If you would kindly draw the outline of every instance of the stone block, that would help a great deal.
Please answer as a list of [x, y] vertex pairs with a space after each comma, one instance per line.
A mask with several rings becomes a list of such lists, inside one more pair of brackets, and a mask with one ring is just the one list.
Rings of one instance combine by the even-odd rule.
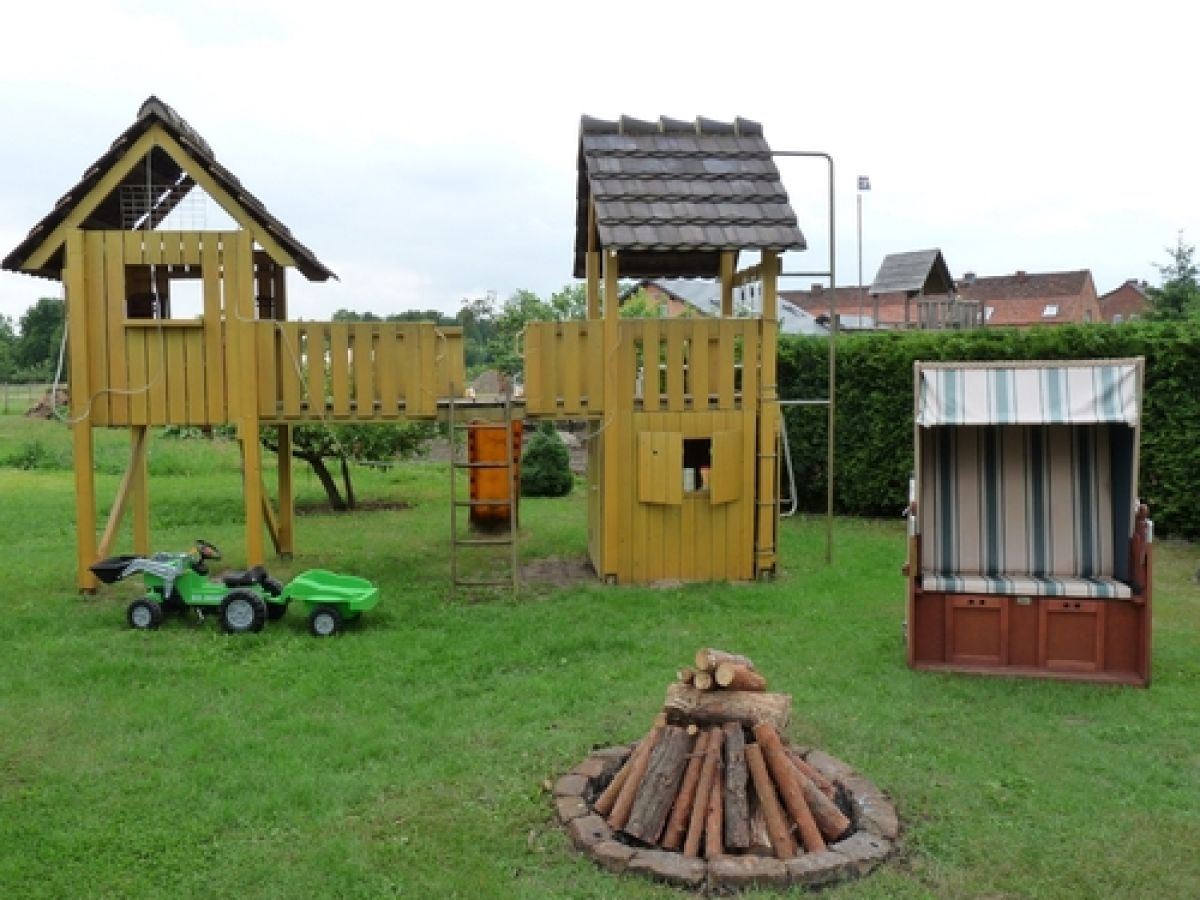
[[891, 853], [891, 843], [882, 837], [864, 832], [860, 832], [832, 846], [830, 850], [840, 854], [847, 859], [850, 872], [856, 876], [865, 875], [886, 858]]
[[853, 804], [856, 824], [859, 829], [875, 834], [890, 841], [895, 840], [899, 832], [899, 821], [894, 805], [873, 783], [864, 778], [856, 776], [846, 779], [843, 783]]
[[850, 861], [840, 853], [828, 850], [816, 853], [805, 853], [786, 861], [785, 865], [791, 881], [796, 884], [813, 887], [829, 884], [844, 879], [849, 871]]
[[839, 759], [819, 750], [813, 750], [804, 757], [807, 762], [832, 781], [839, 782], [851, 777], [855, 774], [854, 769]]
[[582, 797], [587, 789], [588, 780], [585, 776], [577, 774], [570, 774], [560, 777], [554, 784], [553, 793], [555, 797], [571, 796]]
[[752, 887], [769, 887], [776, 888], [786, 886], [789, 881], [788, 871], [784, 862], [773, 857], [748, 855], [746, 856], [724, 856], [709, 861], [708, 866], [710, 885], [722, 889], [741, 890]]
[[627, 865], [626, 871], [644, 874], [674, 885], [696, 888], [703, 884], [707, 876], [708, 864], [702, 859], [685, 857], [680, 853], [656, 850], [638, 850]]
[[592, 858], [597, 864], [611, 872], [619, 874], [624, 872], [629, 862], [638, 851], [632, 847], [613, 840], [603, 840], [593, 845], [589, 851]]
[[569, 774], [573, 774], [580, 775], [590, 780], [600, 779], [605, 772], [610, 761], [606, 758], [595, 756], [591, 756], [571, 769]]
[[554, 799], [558, 816], [560, 822], [566, 824], [575, 819], [588, 814], [591, 810], [587, 803], [580, 797], [565, 796]]
[[590, 848], [601, 842], [612, 838], [612, 831], [604, 820], [599, 815], [591, 814], [570, 820], [567, 826], [568, 834], [575, 847], [586, 852], [590, 852]]

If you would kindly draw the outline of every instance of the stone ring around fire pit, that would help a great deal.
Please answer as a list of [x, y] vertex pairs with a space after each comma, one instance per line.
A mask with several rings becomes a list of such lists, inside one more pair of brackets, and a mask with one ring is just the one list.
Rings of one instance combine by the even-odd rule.
[[711, 860], [625, 842], [592, 807], [599, 793], [632, 754], [635, 744], [598, 749], [554, 784], [553, 791], [557, 814], [575, 847], [590, 857], [598, 865], [614, 873], [634, 873], [693, 890], [737, 890], [753, 887], [821, 886], [866, 875], [891, 854], [900, 828], [894, 806], [872, 782], [856, 773], [846, 763], [817, 749], [800, 753], [807, 763], [839, 787], [852, 812], [853, 833], [819, 853], [802, 853], [788, 860], [757, 854], [721, 856]]

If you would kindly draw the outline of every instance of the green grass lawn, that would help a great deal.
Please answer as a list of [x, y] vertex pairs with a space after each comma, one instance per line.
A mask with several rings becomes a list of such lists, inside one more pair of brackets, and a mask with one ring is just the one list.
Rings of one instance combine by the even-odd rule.
[[[774, 687], [794, 695], [792, 741], [819, 746], [859, 769], [893, 797], [903, 823], [900, 855], [866, 880], [829, 890], [828, 897], [1186, 897], [1200, 890], [1200, 605], [1195, 547], [1163, 541], [1156, 546], [1154, 685], [1150, 690], [912, 673], [903, 662], [903, 522], [838, 521], [833, 567], [823, 563], [824, 520], [794, 519], [783, 524], [781, 577], [772, 584], [651, 589], [585, 585], [531, 588], [519, 598], [449, 598], [445, 467], [421, 462], [357, 475], [360, 496], [408, 502], [412, 508], [350, 515], [310, 514], [299, 518], [296, 559], [270, 566], [281, 577], [317, 566], [367, 576], [381, 587], [380, 605], [337, 640], [313, 640], [297, 610], [259, 635], [225, 637], [214, 623], [171, 618], [158, 633], [126, 628], [123, 609], [137, 587], [122, 583], [88, 599], [74, 591], [74, 523], [68, 435], [61, 425], [5, 416], [0, 422], [0, 458], [34, 466], [0, 471], [0, 869], [0, 892], [11, 897], [133, 896], [342, 897], [670, 897], [674, 889], [603, 873], [570, 850], [542, 786], [600, 745], [636, 739], [649, 727], [668, 681], [702, 644], [751, 654]], [[231, 444], [155, 439], [151, 446], [152, 535], [156, 549], [184, 549], [198, 536], [222, 546], [230, 566], [243, 561], [237, 452]], [[585, 540], [584, 497], [578, 489], [570, 499], [522, 502], [523, 555], [582, 556]], [[97, 462], [100, 496], [112, 498], [128, 450], [126, 433], [99, 434]], [[297, 469], [301, 504], [322, 499], [315, 479]]]

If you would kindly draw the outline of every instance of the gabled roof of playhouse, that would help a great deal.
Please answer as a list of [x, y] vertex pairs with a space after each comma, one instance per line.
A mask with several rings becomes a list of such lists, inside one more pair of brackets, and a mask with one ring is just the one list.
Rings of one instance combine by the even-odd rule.
[[939, 248], [889, 254], [882, 262], [868, 293], [872, 295], [899, 292], [914, 296], [918, 294], [929, 295], [951, 294], [955, 292], [955, 284]]
[[577, 278], [585, 275], [589, 200], [595, 200], [598, 249], [621, 251], [620, 275], [629, 277], [718, 276], [721, 251], [805, 249], [806, 245], [759, 124], [743, 118], [722, 122], [701, 118], [691, 122], [662, 118], [653, 123], [622, 116], [617, 122], [582, 117], [578, 161], [577, 216], [574, 269]]
[[197, 184], [281, 264], [295, 266], [310, 280], [323, 281], [336, 276], [228, 170], [218, 162], [209, 144], [171, 107], [152, 96], [143, 103], [133, 124], [114, 140], [108, 151], [87, 169], [79, 182], [58, 200], [53, 209], [31, 229], [27, 237], [0, 263], [2, 269], [61, 279], [66, 235], [70, 229], [122, 230], [121, 188], [144, 186], [149, 175], [154, 184], [172, 184], [172, 189], [154, 202], [150, 224], [162, 221]]

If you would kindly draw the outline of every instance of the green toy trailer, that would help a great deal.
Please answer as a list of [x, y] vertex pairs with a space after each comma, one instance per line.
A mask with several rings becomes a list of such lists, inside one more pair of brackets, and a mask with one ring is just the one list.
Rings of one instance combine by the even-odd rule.
[[191, 608], [202, 612], [215, 609], [224, 632], [234, 634], [260, 631], [267, 621], [282, 618], [293, 598], [304, 604], [311, 634], [329, 637], [377, 603], [378, 588], [366, 579], [315, 569], [303, 572], [285, 586], [260, 567], [223, 573], [216, 579], [209, 578], [208, 562], [221, 559], [220, 551], [208, 541], [197, 540], [191, 553], [157, 553], [149, 557], [115, 555], [89, 567], [103, 583], [110, 584], [141, 573], [147, 594], [132, 601], [126, 612], [130, 627], [143, 630], [159, 628], [166, 612]]

